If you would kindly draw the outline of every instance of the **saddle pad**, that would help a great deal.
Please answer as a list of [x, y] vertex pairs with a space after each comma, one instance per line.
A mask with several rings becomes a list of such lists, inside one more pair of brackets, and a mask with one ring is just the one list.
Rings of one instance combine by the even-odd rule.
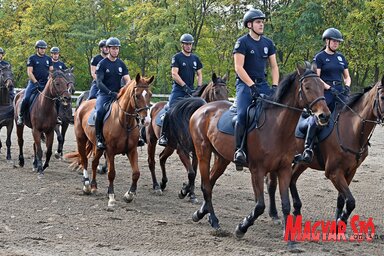
[[[89, 126], [93, 126], [95, 125], [96, 113], [96, 109], [94, 108], [91, 113], [88, 119], [88, 124]], [[103, 124], [104, 124], [110, 115], [111, 113], [112, 107], [111, 109], [112, 104], [111, 103], [107, 103], [106, 105], [105, 103], [105, 108], [107, 108], [107, 111], [103, 119]]]
[[[219, 131], [225, 133], [225, 134], [234, 135], [234, 129], [235, 121], [237, 114], [236, 108], [235, 107], [231, 107], [231, 108], [223, 113], [218, 122], [217, 127]], [[253, 103], [248, 107], [247, 111], [249, 123], [247, 126], [248, 127], [247, 132], [248, 133], [254, 129], [255, 129], [258, 123], [259, 118], [262, 112], [262, 102], [257, 101], [259, 102], [255, 103], [257, 104]]]
[[[334, 127], [335, 123], [335, 117], [337, 116], [338, 112], [339, 111], [334, 110], [331, 115], [330, 120], [330, 122], [325, 126], [321, 128], [318, 132], [317, 137], [317, 141], [320, 142], [326, 139], [331, 133]], [[302, 116], [300, 116], [300, 118], [295, 130], [295, 136], [296, 138], [305, 139], [306, 135], [306, 128], [303, 130], [298, 128], [302, 122], [308, 122], [308, 118], [306, 118]], [[308, 127], [306, 126], [301, 126], [304, 127]]]
[[4, 106], [0, 106], [0, 120], [2, 120], [9, 119], [14, 117], [14, 109], [13, 105], [8, 105]]

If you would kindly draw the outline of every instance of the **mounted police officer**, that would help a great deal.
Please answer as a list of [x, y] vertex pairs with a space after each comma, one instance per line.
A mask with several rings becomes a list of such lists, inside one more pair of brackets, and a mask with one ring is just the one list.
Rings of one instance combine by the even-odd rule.
[[[194, 85], [195, 73], [197, 76], [197, 85], [201, 87], [203, 78], [202, 75], [202, 70], [203, 66], [198, 56], [192, 53], [192, 48], [194, 41], [193, 35], [188, 34], [183, 34], [180, 38], [181, 47], [182, 49], [179, 53], [175, 54], [172, 58], [171, 68], [171, 72], [173, 80], [172, 90], [169, 99], [168, 105], [171, 107], [181, 98], [188, 97], [193, 93], [194, 89]], [[168, 121], [169, 123], [167, 112], [163, 119], [163, 125], [161, 131], [161, 135], [158, 144], [162, 146], [167, 146], [168, 140], [166, 136], [166, 132], [168, 128]]]
[[107, 40], [104, 39], [100, 41], [98, 45], [100, 52], [101, 53], [97, 55], [92, 58], [91, 61], [90, 70], [93, 81], [92, 80], [91, 86], [87, 100], [93, 99], [96, 98], [98, 90], [97, 84], [96, 81], [96, 68], [99, 62], [105, 58], [107, 57], [109, 50], [107, 49], [109, 49], [106, 45]]
[[[351, 79], [349, 73], [347, 60], [341, 53], [337, 51], [340, 43], [344, 41], [341, 32], [335, 28], [328, 28], [323, 32], [322, 39], [325, 43], [324, 47], [320, 52], [315, 55], [314, 60], [317, 66], [317, 73], [323, 81], [326, 90], [324, 94], [328, 107], [332, 112], [335, 108], [337, 103], [339, 104], [346, 101], [349, 96], [350, 92]], [[304, 146], [304, 151], [301, 156], [298, 155], [294, 158], [299, 161], [310, 163], [313, 157], [313, 141], [319, 129], [315, 118], [309, 117], [306, 123], [306, 136]]]
[[121, 82], [122, 78], [127, 83], [131, 81], [128, 71], [127, 67], [123, 61], [118, 57], [121, 44], [118, 38], [110, 37], [106, 42], [106, 46], [110, 52], [109, 53], [106, 58], [105, 58], [99, 62], [96, 68], [97, 85], [99, 92], [96, 101], [96, 119], [95, 123], [96, 139], [96, 144], [97, 148], [102, 150], [105, 149], [103, 134], [103, 120], [106, 113], [105, 105], [117, 99], [118, 93], [121, 87]]
[[237, 40], [233, 50], [235, 70], [237, 75], [236, 86], [237, 120], [235, 126], [235, 133], [236, 149], [233, 161], [238, 165], [242, 165], [246, 164], [247, 160], [246, 154], [244, 148], [243, 137], [246, 136], [246, 121], [247, 109], [254, 99], [261, 94], [271, 95], [272, 91], [268, 84], [266, 76], [267, 61], [271, 67], [272, 87], [276, 87], [279, 80], [279, 71], [276, 59], [276, 49], [272, 40], [263, 35], [264, 29], [264, 22], [266, 18], [264, 13], [258, 9], [250, 9], [245, 14], [243, 18], [243, 24], [250, 32]]
[[29, 79], [28, 84], [25, 90], [23, 99], [21, 103], [20, 112], [18, 116], [17, 125], [23, 125], [23, 117], [25, 112], [29, 106], [29, 100], [32, 94], [37, 90], [42, 91], [44, 89], [49, 77], [49, 72], [53, 70], [53, 66], [51, 58], [45, 54], [47, 46], [47, 43], [43, 40], [38, 40], [35, 44], [36, 54], [32, 55], [28, 58], [27, 65], [27, 72]]
[[[0, 47], [0, 64], [1, 66], [5, 66], [9, 65], [11, 69], [11, 66], [9, 62], [3, 60], [3, 58], [5, 54], [5, 53], [4, 49]], [[9, 92], [9, 96], [11, 101], [13, 101], [15, 94], [13, 84], [11, 88], [8, 88]]]
[[67, 68], [67, 66], [63, 62], [59, 60], [60, 56], [60, 49], [57, 47], [52, 47], [50, 50], [54, 70], [60, 69], [61, 70], [66, 70]]

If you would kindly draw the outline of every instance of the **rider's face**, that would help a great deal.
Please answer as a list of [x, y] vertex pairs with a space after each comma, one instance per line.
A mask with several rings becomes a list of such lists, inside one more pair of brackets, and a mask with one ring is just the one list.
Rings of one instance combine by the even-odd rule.
[[51, 53], [51, 58], [55, 61], [57, 61], [59, 58], [59, 53]]
[[109, 53], [111, 57], [116, 58], [117, 58], [119, 53], [119, 48], [121, 48], [116, 46], [113, 46], [109, 47]]
[[38, 55], [42, 56], [43, 55], [45, 54], [46, 50], [45, 48], [38, 48], [37, 51]]
[[252, 27], [254, 31], [258, 34], [263, 34], [264, 28], [264, 20], [262, 19], [258, 19], [254, 20], [251, 24], [251, 29]]
[[0, 53], [0, 60], [4, 59], [3, 58], [3, 53]]
[[103, 54], [104, 55], [108, 55], [109, 51], [109, 48], [105, 46], [103, 47], [100, 48], [100, 49]]
[[194, 44], [190, 43], [182, 43], [182, 47], [183, 51], [187, 53], [191, 53], [192, 51], [192, 45]]
[[332, 39], [329, 39], [329, 47], [332, 51], [336, 51], [338, 48], [340, 44], [340, 41]]

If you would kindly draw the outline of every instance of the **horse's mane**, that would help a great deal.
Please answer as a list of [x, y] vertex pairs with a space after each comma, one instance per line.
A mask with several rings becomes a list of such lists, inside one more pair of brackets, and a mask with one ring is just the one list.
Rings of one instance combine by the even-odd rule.
[[278, 87], [274, 94], [271, 96], [273, 101], [277, 102], [281, 102], [284, 98], [291, 87], [294, 83], [295, 80], [297, 76], [297, 71], [293, 72], [284, 77], [282, 81], [280, 82]]
[[[202, 94], [207, 87], [209, 85], [206, 83], [204, 84], [200, 87], [198, 87], [196, 92], [193, 93], [193, 96], [197, 97], [201, 97]], [[209, 82], [212, 83], [214, 82]]]
[[356, 93], [350, 96], [347, 102], [346, 103], [347, 106], [351, 108], [361, 99], [363, 95], [371, 90], [374, 86], [373, 85], [371, 86], [365, 87], [362, 92]]
[[[190, 118], [195, 111], [200, 107], [205, 104], [207, 104], [205, 100], [199, 97], [193, 97], [191, 98], [184, 98], [176, 102], [175, 105], [170, 108], [168, 113], [168, 117], [170, 121], [169, 124], [169, 130], [173, 132], [168, 135], [169, 143], [173, 141], [178, 141], [182, 142], [182, 145], [189, 145], [185, 150], [189, 152], [193, 149], [192, 141], [190, 137], [189, 126], [189, 122]], [[170, 145], [175, 148], [178, 145]], [[174, 136], [176, 138], [169, 139]]]

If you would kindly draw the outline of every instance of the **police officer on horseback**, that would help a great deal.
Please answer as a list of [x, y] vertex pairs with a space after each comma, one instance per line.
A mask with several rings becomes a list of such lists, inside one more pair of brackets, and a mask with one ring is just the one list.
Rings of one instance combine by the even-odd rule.
[[[3, 60], [4, 54], [5, 56], [5, 51], [4, 49], [0, 47], [0, 66], [5, 66], [9, 65], [10, 69], [11, 67], [11, 66], [9, 62]], [[13, 83], [11, 88], [8, 88], [9, 92], [9, 96], [11, 101], [13, 101], [15, 95], [14, 88]]]
[[98, 90], [97, 84], [96, 81], [96, 68], [99, 62], [108, 56], [109, 49], [106, 45], [107, 40], [103, 39], [98, 43], [99, 51], [100, 49], [100, 54], [97, 55], [92, 58], [91, 61], [90, 69], [91, 75], [93, 80], [92, 81], [91, 86], [87, 100], [93, 99], [96, 98]]
[[267, 63], [268, 61], [271, 68], [272, 88], [276, 88], [279, 80], [279, 71], [276, 59], [276, 49], [272, 40], [264, 36], [264, 22], [266, 18], [264, 13], [258, 9], [250, 9], [245, 14], [243, 18], [243, 24], [250, 32], [237, 40], [233, 50], [234, 58], [234, 62], [237, 79], [236, 80], [236, 92], [237, 120], [235, 126], [235, 135], [236, 149], [233, 162], [240, 166], [246, 164], [247, 160], [246, 152], [244, 148], [246, 139], [246, 121], [247, 109], [254, 99], [261, 94], [271, 95], [272, 91], [267, 82], [266, 73]]
[[[168, 106], [171, 107], [180, 99], [186, 97], [190, 97], [194, 90], [194, 85], [195, 73], [197, 76], [197, 82], [198, 86], [202, 86], [202, 70], [203, 66], [198, 56], [192, 53], [192, 48], [194, 41], [194, 37], [190, 34], [184, 34], [180, 37], [180, 41], [182, 50], [176, 54], [172, 57], [171, 70], [173, 81], [172, 90], [169, 99]], [[163, 125], [161, 129], [161, 135], [158, 144], [165, 147], [168, 143], [168, 139], [166, 135], [169, 120], [168, 119], [167, 112], [163, 118]]]
[[[349, 73], [347, 60], [337, 49], [343, 40], [343, 36], [339, 30], [335, 28], [328, 28], [323, 32], [322, 39], [325, 43], [324, 47], [320, 52], [315, 55], [314, 60], [317, 66], [317, 73], [323, 81], [326, 90], [324, 94], [329, 110], [333, 111], [338, 104], [342, 105], [348, 99], [350, 92], [351, 79]], [[315, 117], [309, 117], [305, 124], [301, 124], [306, 131], [306, 135], [303, 154], [295, 156], [295, 161], [299, 162], [302, 161], [308, 163], [312, 162], [313, 154], [313, 142], [319, 130]]]
[[17, 125], [23, 125], [24, 119], [23, 119], [25, 111], [29, 108], [29, 100], [32, 94], [38, 90], [40, 91], [44, 90], [44, 89], [49, 77], [49, 72], [53, 70], [53, 66], [51, 58], [45, 54], [47, 46], [47, 43], [43, 40], [38, 40], [35, 44], [36, 54], [32, 55], [28, 58], [27, 65], [27, 72], [29, 79], [28, 84], [25, 90], [23, 99], [21, 103], [20, 112], [18, 116]]
[[50, 50], [54, 70], [58, 70], [58, 69], [62, 70], [66, 70], [67, 68], [67, 67], [64, 62], [60, 61], [60, 49], [57, 47], [52, 47]]
[[96, 103], [96, 117], [95, 124], [96, 140], [96, 144], [97, 148], [101, 150], [105, 149], [103, 134], [103, 120], [107, 110], [105, 106], [117, 99], [117, 95], [121, 87], [121, 82], [122, 78], [127, 83], [131, 81], [128, 71], [127, 67], [123, 61], [118, 57], [121, 44], [119, 39], [114, 37], [110, 37], [106, 42], [106, 46], [108, 49], [109, 53], [106, 58], [105, 58], [98, 63], [96, 70], [97, 85], [99, 92], [97, 96]]

